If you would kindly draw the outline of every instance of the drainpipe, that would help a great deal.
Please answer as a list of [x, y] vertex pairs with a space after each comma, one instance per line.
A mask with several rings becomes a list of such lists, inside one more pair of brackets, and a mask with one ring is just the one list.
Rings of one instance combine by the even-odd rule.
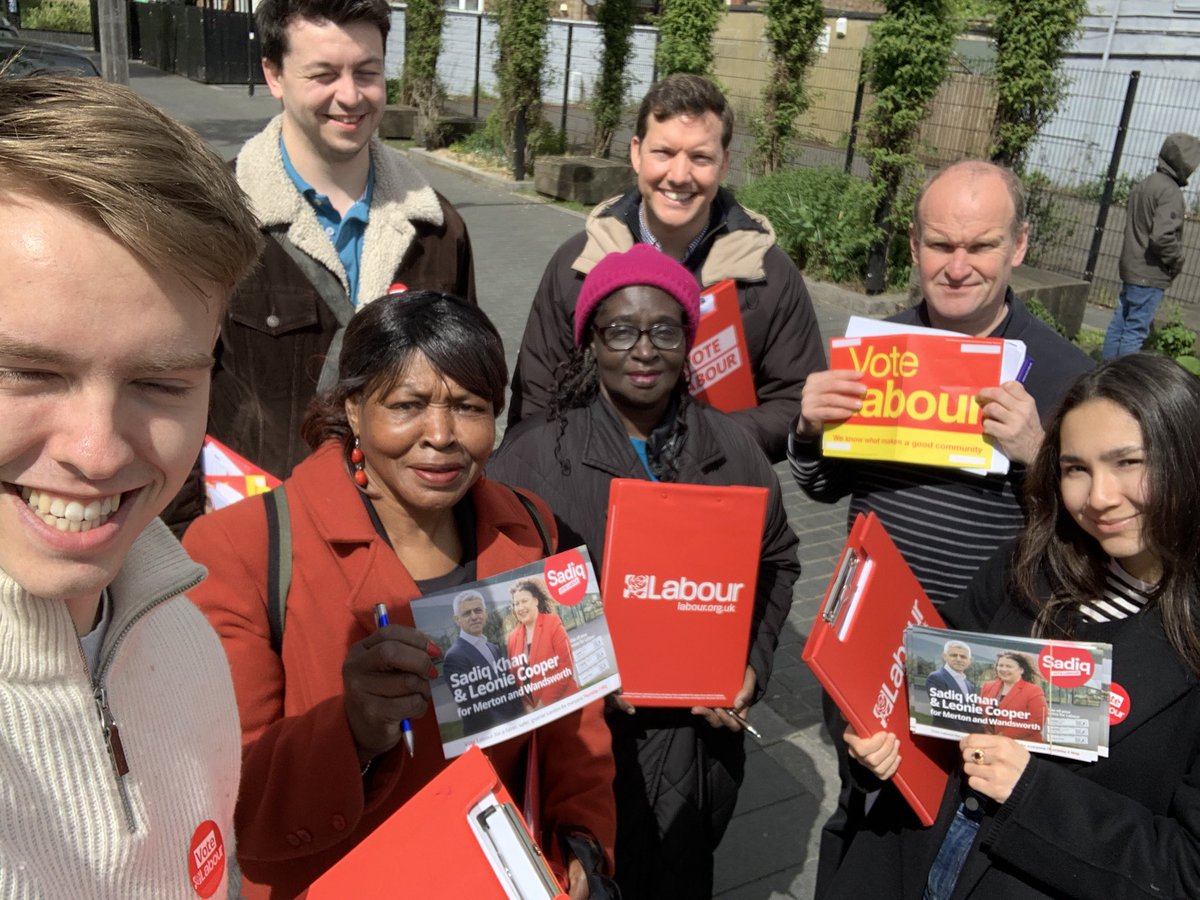
[[1108, 62], [1116, 30], [1119, 22], [1122, 0], [1114, 0], [1115, 4], [1110, 23], [1107, 36], [1106, 43], [1102, 58], [1102, 62], [1106, 64]]

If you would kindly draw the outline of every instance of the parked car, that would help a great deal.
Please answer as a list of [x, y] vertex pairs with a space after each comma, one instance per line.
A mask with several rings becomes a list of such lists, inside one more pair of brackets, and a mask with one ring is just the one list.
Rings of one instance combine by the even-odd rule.
[[10, 71], [18, 77], [35, 74], [67, 74], [89, 77], [100, 77], [100, 73], [90, 58], [70, 47], [0, 34], [0, 69], [11, 62]]

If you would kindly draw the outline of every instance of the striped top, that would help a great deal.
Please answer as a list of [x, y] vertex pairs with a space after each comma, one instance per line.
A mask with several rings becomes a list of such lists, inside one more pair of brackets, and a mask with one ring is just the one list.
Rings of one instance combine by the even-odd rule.
[[849, 464], [820, 458], [818, 443], [798, 440], [793, 432], [789, 438], [788, 457], [793, 476], [805, 493], [814, 500], [830, 502], [850, 492], [849, 523], [860, 513], [875, 512], [935, 607], [960, 596], [983, 563], [1024, 527], [1024, 516], [1018, 500], [1020, 480], [1016, 474], [979, 476], [951, 469], [856, 460]]
[[1081, 614], [1092, 621], [1099, 622], [1109, 622], [1127, 618], [1140, 612], [1147, 604], [1156, 585], [1144, 582], [1127, 573], [1116, 560], [1110, 560], [1106, 577], [1105, 593], [1101, 599], [1087, 602], [1080, 605]]

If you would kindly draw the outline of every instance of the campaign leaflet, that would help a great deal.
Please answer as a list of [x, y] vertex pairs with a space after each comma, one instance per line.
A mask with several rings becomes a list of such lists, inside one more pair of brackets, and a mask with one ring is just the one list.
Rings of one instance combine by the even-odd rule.
[[920, 627], [906, 629], [907, 682], [911, 732], [956, 740], [971, 732], [1011, 736], [1029, 751], [1091, 762], [1108, 755], [1110, 722], [1120, 720], [1121, 695], [1112, 689], [1112, 649], [1110, 644], [1001, 635]]
[[411, 602], [415, 625], [443, 650], [430, 688], [446, 759], [463, 754], [473, 743], [485, 748], [551, 722], [619, 688], [621, 683], [595, 572], [586, 546], [581, 546], [515, 569]]
[[941, 330], [855, 317], [851, 317], [844, 338], [831, 339], [831, 368], [860, 370], [866, 390], [861, 411], [847, 419], [826, 424], [823, 437], [824, 456], [905, 462], [959, 468], [974, 474], [1007, 473], [1010, 461], [983, 431], [981, 410], [976, 399], [979, 390], [1013, 380], [1022, 381], [1032, 363], [1022, 341], [978, 338]]

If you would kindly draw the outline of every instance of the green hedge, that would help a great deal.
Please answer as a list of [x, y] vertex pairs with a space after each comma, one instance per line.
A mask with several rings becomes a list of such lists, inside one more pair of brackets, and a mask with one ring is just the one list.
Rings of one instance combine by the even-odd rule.
[[86, 33], [91, 32], [91, 22], [88, 3], [69, 0], [21, 0], [21, 25], [23, 29]]
[[[831, 167], [787, 169], [752, 180], [736, 192], [738, 200], [745, 206], [766, 216], [775, 228], [778, 243], [807, 274], [816, 279], [844, 283], [860, 281], [864, 273], [868, 252], [879, 233], [872, 220], [878, 197], [876, 190], [867, 182]], [[895, 287], [907, 286], [911, 265], [906, 235], [898, 235], [891, 249], [889, 267], [889, 285]]]

